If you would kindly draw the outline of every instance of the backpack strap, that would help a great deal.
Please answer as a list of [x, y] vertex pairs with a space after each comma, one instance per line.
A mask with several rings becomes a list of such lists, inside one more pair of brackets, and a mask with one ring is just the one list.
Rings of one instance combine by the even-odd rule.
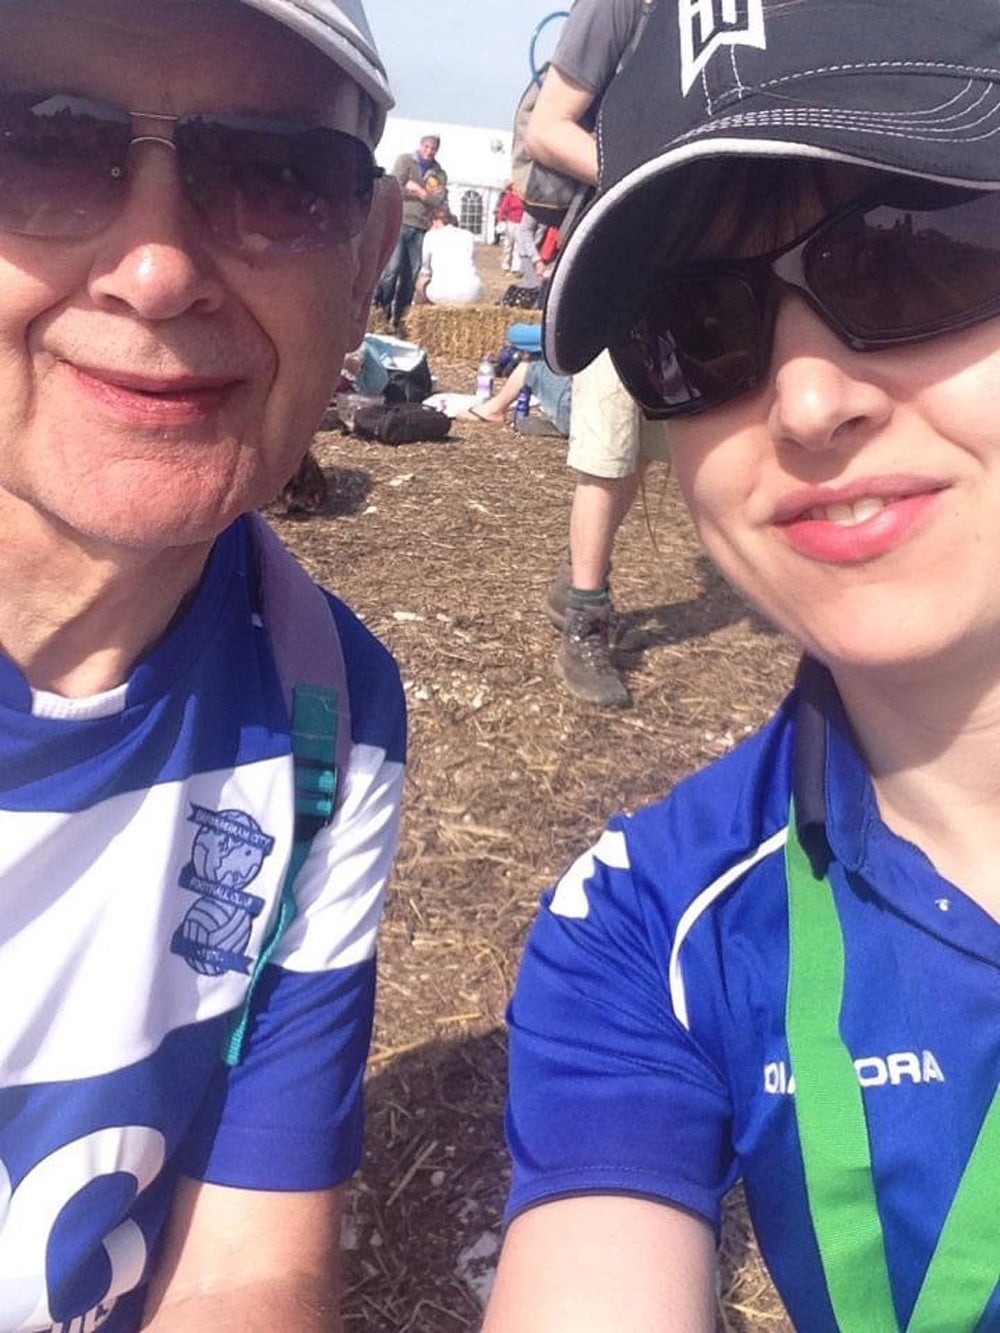
[[255, 513], [246, 516], [252, 534], [257, 563], [263, 620], [267, 629], [289, 717], [294, 717], [294, 688], [301, 683], [322, 686], [337, 691], [339, 720], [335, 748], [336, 766], [340, 773], [346, 769], [351, 749], [351, 734], [346, 667], [340, 638], [331, 608], [326, 596], [260, 515]]
[[246, 1039], [252, 998], [259, 978], [297, 912], [293, 886], [317, 832], [332, 821], [342, 790], [341, 780], [350, 758], [351, 734], [346, 668], [339, 636], [328, 599], [257, 513], [248, 516], [256, 559], [262, 616], [269, 638], [291, 724], [295, 795], [294, 841], [275, 922], [253, 968], [244, 1001], [223, 1047], [225, 1063], [235, 1067], [241, 1060]]

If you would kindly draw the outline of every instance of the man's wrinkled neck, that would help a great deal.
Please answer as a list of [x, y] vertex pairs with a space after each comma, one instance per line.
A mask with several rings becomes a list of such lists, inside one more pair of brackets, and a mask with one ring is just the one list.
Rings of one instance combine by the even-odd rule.
[[84, 537], [0, 489], [0, 529], [5, 534], [0, 549], [0, 649], [22, 672], [32, 688], [75, 698], [89, 697], [125, 683], [135, 663], [162, 638], [195, 591], [213, 545], [125, 547]]

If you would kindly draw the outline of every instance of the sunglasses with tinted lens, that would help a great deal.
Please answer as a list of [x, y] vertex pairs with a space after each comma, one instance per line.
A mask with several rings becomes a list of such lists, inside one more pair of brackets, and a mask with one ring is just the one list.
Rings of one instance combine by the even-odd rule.
[[[94, 236], [114, 220], [127, 198], [129, 153], [133, 143], [158, 142], [174, 148], [187, 198], [215, 242], [236, 252], [293, 253], [323, 250], [348, 240], [362, 231], [369, 214], [377, 170], [369, 147], [350, 134], [326, 127], [258, 117], [196, 114], [177, 117], [126, 110], [67, 94], [0, 93], [0, 231], [42, 238], [75, 240]], [[135, 122], [151, 130], [137, 133]]]
[[856, 200], [783, 249], [756, 258], [705, 262], [667, 275], [653, 287], [645, 308], [626, 335], [609, 349], [622, 380], [649, 418], [661, 419], [707, 411], [755, 389], [765, 381], [771, 358], [775, 319], [783, 293], [797, 290], [843, 342], [856, 351], [873, 351], [923, 341], [1000, 315], [1000, 194], [911, 185], [912, 204], [899, 195]]

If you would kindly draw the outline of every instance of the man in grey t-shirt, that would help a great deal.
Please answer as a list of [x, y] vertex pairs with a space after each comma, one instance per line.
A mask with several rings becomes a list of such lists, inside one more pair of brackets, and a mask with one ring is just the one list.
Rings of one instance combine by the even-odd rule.
[[399, 155], [393, 167], [392, 174], [399, 184], [403, 197], [402, 225], [396, 246], [381, 276], [373, 302], [382, 309], [397, 333], [413, 299], [421, 262], [423, 240], [430, 227], [435, 209], [447, 203], [447, 173], [437, 160], [440, 138], [436, 133], [422, 135], [417, 152]]
[[597, 185], [598, 162], [593, 130], [600, 99], [630, 46], [648, 0], [575, 0], [570, 16], [563, 29], [526, 133], [528, 151], [535, 160], [565, 172], [584, 182]]

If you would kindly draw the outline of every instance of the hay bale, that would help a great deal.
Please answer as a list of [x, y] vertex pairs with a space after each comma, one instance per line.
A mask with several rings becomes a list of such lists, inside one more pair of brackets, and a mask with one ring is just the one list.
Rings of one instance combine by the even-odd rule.
[[491, 353], [503, 346], [507, 331], [513, 323], [541, 322], [541, 311], [522, 310], [496, 305], [442, 306], [426, 304], [412, 307], [405, 319], [405, 338], [423, 347], [431, 357], [436, 356], [453, 360], [477, 360], [485, 353]]

